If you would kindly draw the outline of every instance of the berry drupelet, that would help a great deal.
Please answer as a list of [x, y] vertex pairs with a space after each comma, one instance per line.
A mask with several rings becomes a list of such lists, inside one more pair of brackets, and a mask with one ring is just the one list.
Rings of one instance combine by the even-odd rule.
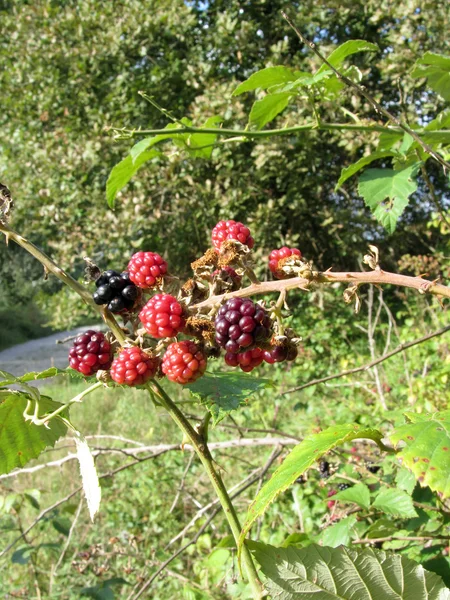
[[270, 338], [272, 324], [270, 318], [262, 307], [249, 299], [236, 298], [232, 298], [225, 303], [219, 310], [215, 320], [216, 340], [217, 344], [222, 347], [229, 353], [235, 354], [249, 349]]
[[181, 384], [185, 384], [192, 383], [204, 374], [207, 364], [207, 360], [206, 356], [197, 344], [191, 341], [181, 341], [169, 345], [164, 355], [161, 368], [163, 373], [172, 381]]
[[296, 248], [289, 248], [285, 246], [283, 247], [272, 251], [269, 256], [269, 268], [273, 275], [278, 279], [283, 279], [289, 277], [288, 275], [284, 273], [281, 269], [280, 261], [289, 257], [294, 256], [298, 257], [299, 260], [302, 255], [300, 251]]
[[111, 346], [106, 340], [103, 333], [92, 330], [88, 330], [76, 338], [73, 346], [69, 352], [69, 363], [70, 367], [87, 376], [92, 375], [100, 369], [107, 370], [111, 364]]
[[158, 358], [151, 356], [141, 349], [137, 347], [125, 348], [112, 363], [110, 373], [113, 380], [117, 383], [132, 386], [142, 385], [150, 379], [154, 377], [158, 369], [160, 362]]
[[245, 245], [250, 249], [252, 249], [254, 245], [254, 240], [248, 227], [241, 223], [233, 220], [229, 220], [225, 221], [219, 221], [212, 231], [212, 242], [215, 249], [219, 251], [224, 241], [229, 240], [235, 240]]
[[228, 351], [225, 355], [225, 362], [230, 366], [235, 367], [239, 366], [243, 372], [249, 372], [258, 366], [263, 362], [263, 351], [259, 348], [254, 348], [254, 349], [245, 351], [245, 352], [234, 354]]
[[139, 313], [139, 318], [145, 329], [152, 337], [157, 338], [174, 337], [185, 327], [185, 321], [181, 304], [172, 295], [166, 294], [155, 294], [145, 305]]
[[130, 310], [134, 307], [135, 303], [139, 296], [139, 290], [130, 279], [128, 272], [119, 273], [113, 270], [106, 270], [95, 282], [97, 289], [93, 296], [94, 302], [99, 305], [106, 305], [110, 311], [116, 314]]
[[133, 255], [130, 260], [127, 267], [130, 274], [131, 281], [140, 288], [145, 289], [153, 288], [158, 285], [164, 275], [166, 275], [168, 266], [166, 261], [157, 253], [151, 252], [142, 252], [142, 251]]

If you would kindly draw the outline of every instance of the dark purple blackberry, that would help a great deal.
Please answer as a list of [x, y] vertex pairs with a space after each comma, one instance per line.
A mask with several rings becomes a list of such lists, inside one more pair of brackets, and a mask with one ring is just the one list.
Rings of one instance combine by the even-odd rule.
[[338, 484], [337, 488], [338, 486], [339, 491], [343, 491], [353, 486], [349, 485], [351, 484], [342, 483], [340, 484]]
[[219, 310], [215, 320], [216, 340], [219, 346], [223, 347], [228, 353], [237, 354], [245, 349], [249, 349], [270, 338], [272, 322], [266, 312], [260, 305], [256, 304], [251, 299], [233, 298], [225, 303]]
[[117, 314], [132, 309], [136, 301], [139, 297], [139, 289], [130, 281], [128, 272], [119, 273], [113, 270], [108, 270], [102, 273], [96, 281], [97, 290], [93, 295], [94, 302], [99, 305], [107, 305], [110, 311]]
[[301, 485], [305, 483], [306, 481], [305, 477], [302, 475], [301, 475], [295, 480], [295, 484], [296, 483]]
[[375, 474], [382, 468], [378, 465], [376, 465], [371, 462], [369, 462], [365, 464], [368, 471], [374, 474]]
[[319, 466], [320, 478], [326, 478], [330, 477], [331, 473], [330, 472], [330, 464], [326, 461], [320, 461]]

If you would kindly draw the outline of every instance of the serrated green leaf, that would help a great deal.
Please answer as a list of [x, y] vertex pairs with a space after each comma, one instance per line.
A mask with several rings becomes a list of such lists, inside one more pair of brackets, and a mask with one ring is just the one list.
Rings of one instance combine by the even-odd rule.
[[376, 152], [381, 152], [391, 150], [396, 143], [402, 140], [403, 134], [398, 132], [391, 131], [387, 131], [381, 133], [379, 138]]
[[406, 413], [406, 416], [411, 422], [396, 429], [393, 433], [389, 434], [389, 438], [394, 445], [404, 442], [406, 446], [398, 452], [397, 456], [404, 466], [411, 470], [422, 486], [428, 486], [442, 497], [447, 499], [450, 495], [450, 410], [437, 413], [425, 414]]
[[374, 161], [382, 158], [394, 156], [398, 153], [388, 150], [383, 151], [377, 151], [367, 156], [363, 157], [356, 162], [352, 164], [347, 167], [342, 169], [340, 177], [336, 185], [335, 190], [336, 191], [341, 187], [344, 182], [355, 174], [364, 167]]
[[106, 186], [106, 194], [107, 202], [110, 208], [114, 208], [115, 200], [118, 193], [131, 179], [143, 164], [156, 157], [161, 155], [156, 149], [152, 149], [141, 152], [134, 162], [130, 154], [123, 160], [114, 166], [110, 173]]
[[397, 473], [395, 480], [398, 488], [403, 490], [411, 495], [415, 487], [417, 482], [415, 477], [412, 472], [405, 468], [400, 468]]
[[198, 399], [201, 403], [207, 406], [212, 415], [213, 423], [215, 425], [228, 415], [232, 411], [247, 403], [250, 397], [257, 392], [272, 385], [271, 381], [267, 379], [252, 377], [244, 374], [231, 372], [223, 373], [208, 373], [194, 383], [186, 386], [194, 397]]
[[281, 66], [276, 66], [272, 67], [268, 67], [258, 71], [250, 76], [247, 80], [243, 82], [233, 91], [232, 96], [236, 96], [246, 92], [258, 89], [267, 89], [273, 85], [282, 84], [296, 79], [295, 71], [287, 67]]
[[256, 129], [260, 129], [275, 118], [280, 113], [285, 109], [288, 104], [292, 94], [288, 93], [277, 93], [275, 94], [269, 94], [254, 103], [249, 116], [249, 125]]
[[[206, 159], [210, 158], [217, 135], [209, 133], [196, 133], [189, 136], [186, 142], [186, 148], [190, 156], [198, 158], [202, 158]], [[205, 128], [214, 128], [223, 122], [223, 118], [219, 116], [213, 116], [208, 119], [203, 126]]]
[[343, 545], [349, 545], [351, 537], [351, 530], [357, 521], [356, 516], [351, 515], [332, 525], [326, 528], [322, 534], [321, 539], [323, 545], [334, 548]]
[[[0, 402], [0, 474], [8, 473], [15, 468], [22, 467], [30, 460], [37, 457], [48, 446], [53, 447], [57, 440], [66, 433], [67, 427], [60, 418], [54, 418], [49, 422], [48, 427], [38, 426], [24, 420], [23, 413], [26, 407], [29, 396], [18, 392], [12, 392]], [[41, 396], [39, 402], [40, 414], [54, 411], [62, 405], [44, 396]]]
[[409, 196], [416, 191], [417, 187], [415, 177], [418, 167], [416, 163], [404, 169], [396, 171], [392, 169], [367, 169], [359, 178], [358, 192], [363, 198], [365, 203], [371, 210], [376, 219], [392, 234], [395, 230], [397, 222], [409, 202]]
[[[337, 69], [347, 57], [356, 53], [367, 51], [379, 51], [379, 47], [375, 44], [362, 40], [348, 40], [342, 44], [337, 48], [328, 56], [327, 61]], [[324, 63], [320, 68], [319, 73], [329, 68], [325, 63]]]
[[434, 573], [426, 571], [422, 566], [399, 554], [392, 554], [377, 550], [369, 549], [356, 550], [343, 547], [333, 549], [310, 544], [306, 549], [289, 548], [277, 548], [261, 543], [251, 542], [250, 547], [264, 574], [268, 579], [265, 586], [271, 597], [277, 600], [440, 600], [449, 600], [450, 592], [445, 586], [440, 577]]
[[446, 56], [430, 52], [426, 52], [423, 57], [416, 62], [411, 75], [414, 78], [427, 78], [428, 86], [442, 96], [443, 100], [450, 101], [450, 56]]
[[407, 518], [417, 517], [417, 513], [414, 508], [411, 496], [404, 491], [399, 489], [387, 488], [383, 488], [378, 494], [372, 504], [373, 507], [381, 510], [387, 514], [400, 517]]
[[390, 519], [384, 517], [379, 519], [374, 523], [370, 526], [366, 533], [366, 537], [372, 539], [381, 538], [390, 536], [398, 530], [397, 525]]
[[339, 500], [345, 502], [352, 502], [357, 504], [361, 507], [367, 509], [370, 507], [370, 492], [368, 487], [364, 483], [360, 483], [339, 492], [333, 496], [333, 500]]
[[239, 539], [238, 550], [242, 548], [245, 537], [250, 530], [255, 520], [264, 514], [268, 507], [280, 493], [284, 492], [301, 475], [325, 454], [334, 448], [346, 442], [359, 438], [371, 439], [379, 444], [383, 436], [378, 430], [360, 427], [357, 423], [331, 427], [319, 433], [310, 435], [294, 448], [262, 488], [248, 509], [248, 514]]

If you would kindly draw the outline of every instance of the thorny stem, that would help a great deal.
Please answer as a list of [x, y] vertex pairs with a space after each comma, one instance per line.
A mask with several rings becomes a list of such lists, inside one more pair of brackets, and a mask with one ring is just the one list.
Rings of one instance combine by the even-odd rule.
[[[233, 505], [219, 473], [217, 471], [207, 445], [203, 437], [198, 433], [194, 429], [185, 416], [162, 388], [156, 380], [152, 380], [147, 386], [156, 395], [163, 406], [187, 438], [188, 438], [205, 469], [217, 495], [229, 524], [237, 544], [240, 536], [241, 527]], [[262, 598], [262, 587], [252, 558], [248, 548], [244, 545], [242, 551], [242, 558], [246, 573], [253, 591], [255, 600]]]
[[324, 64], [336, 74], [337, 78], [354, 90], [360, 95], [364, 97], [374, 109], [377, 113], [382, 115], [394, 123], [399, 128], [410, 135], [431, 157], [444, 167], [444, 172], [450, 169], [450, 164], [440, 155], [421, 139], [417, 132], [412, 129], [378, 103], [366, 90], [366, 89], [353, 81], [344, 75], [337, 69], [323, 56], [314, 43], [305, 38], [285, 12], [281, 11], [282, 16], [293, 30], [303, 44], [309, 47]]
[[[266, 138], [290, 135], [303, 132], [318, 131], [348, 131], [401, 133], [404, 128], [385, 125], [373, 124], [368, 125], [348, 123], [325, 123], [321, 121], [319, 125], [315, 122], [297, 126], [259, 131], [250, 131], [243, 129], [211, 128], [204, 128], [184, 125], [170, 130], [164, 129], [121, 129], [111, 128], [117, 133], [117, 137], [130, 138], [147, 135], [171, 134], [169, 135], [193, 133], [213, 134], [217, 136], [237, 136], [237, 139], [231, 139], [226, 141], [244, 141], [250, 139]], [[435, 135], [440, 137], [444, 133], [449, 133], [448, 130], [431, 131], [415, 130], [416, 134], [425, 134], [431, 138]]]

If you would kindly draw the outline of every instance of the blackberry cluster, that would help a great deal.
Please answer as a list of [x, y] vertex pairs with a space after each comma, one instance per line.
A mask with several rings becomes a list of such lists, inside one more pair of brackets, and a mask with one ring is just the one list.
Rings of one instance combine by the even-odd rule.
[[254, 245], [254, 240], [248, 227], [241, 223], [233, 220], [229, 220], [225, 221], [219, 221], [212, 231], [212, 244], [219, 251], [224, 241], [229, 240], [235, 240], [245, 245], [250, 249], [252, 249]]
[[111, 368], [111, 378], [117, 383], [132, 386], [142, 385], [150, 379], [154, 377], [157, 372], [160, 363], [160, 359], [151, 355], [137, 347], [125, 348], [113, 362]]
[[337, 486], [339, 491], [343, 491], [353, 486], [350, 485], [352, 484], [341, 483]]
[[272, 324], [270, 319], [266, 312], [260, 305], [256, 304], [251, 299], [233, 298], [225, 303], [219, 310], [215, 320], [216, 340], [217, 344], [225, 349], [227, 353], [236, 354], [246, 349], [250, 349], [258, 344], [266, 341], [270, 338]]
[[128, 265], [128, 269], [131, 281], [140, 288], [147, 289], [157, 286], [158, 284], [167, 272], [168, 264], [158, 253], [141, 251], [133, 255], [130, 260]]
[[185, 384], [192, 383], [204, 374], [207, 363], [207, 359], [204, 353], [196, 343], [187, 340], [170, 344], [167, 349], [164, 355], [161, 368], [162, 372], [172, 381], [181, 384]]
[[139, 296], [139, 291], [135, 284], [130, 279], [129, 273], [127, 271], [120, 273], [113, 270], [107, 270], [96, 280], [95, 284], [97, 288], [93, 295], [94, 302], [99, 305], [106, 305], [110, 311], [116, 314], [131, 310]]
[[296, 248], [289, 248], [285, 246], [283, 247], [272, 251], [269, 256], [269, 268], [273, 275], [278, 279], [283, 279], [289, 277], [281, 269], [280, 261], [287, 258], [291, 256], [296, 256], [299, 260], [302, 255], [300, 251]]
[[331, 474], [330, 469], [330, 465], [327, 461], [323, 460], [324, 461], [320, 461], [319, 466], [320, 478], [324, 479], [330, 477]]
[[92, 330], [88, 330], [76, 338], [72, 347], [69, 352], [69, 364], [71, 368], [78, 371], [86, 376], [92, 375], [100, 369], [107, 370], [111, 365], [111, 346], [106, 340], [103, 333]]
[[181, 306], [173, 295], [165, 294], [155, 294], [145, 305], [139, 313], [139, 318], [145, 329], [152, 337], [157, 338], [174, 337], [185, 327], [185, 320], [183, 317], [183, 310]]

